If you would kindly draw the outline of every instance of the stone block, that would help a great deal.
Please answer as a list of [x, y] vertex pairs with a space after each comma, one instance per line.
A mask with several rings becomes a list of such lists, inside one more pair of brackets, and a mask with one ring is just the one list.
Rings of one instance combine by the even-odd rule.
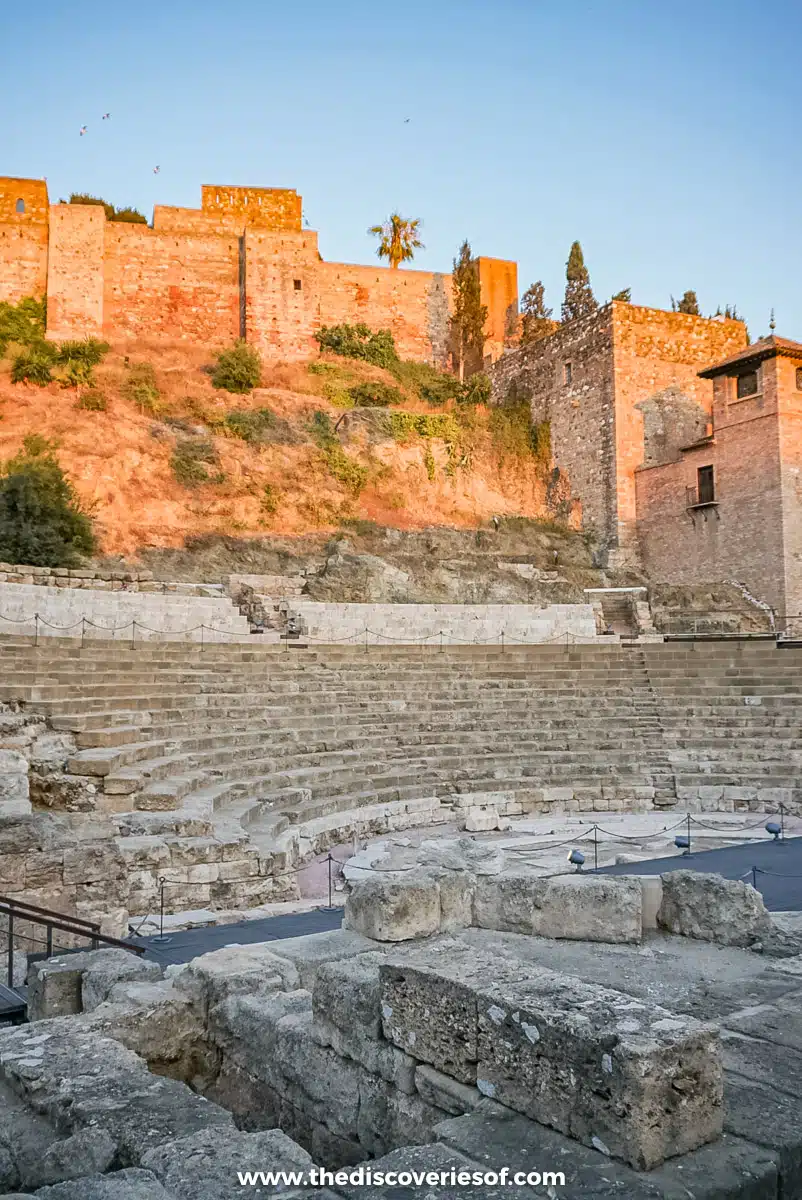
[[275, 954], [290, 961], [297, 970], [301, 988], [313, 991], [318, 971], [326, 963], [345, 960], [382, 948], [376, 943], [356, 932], [345, 929], [335, 929], [329, 931], [292, 938], [285, 938], [269, 944]]
[[662, 899], [657, 916], [658, 926], [672, 933], [725, 945], [747, 947], [768, 937], [771, 931], [771, 921], [760, 894], [751, 885], [741, 881], [725, 879], [721, 876], [681, 869], [662, 875]]
[[27, 759], [20, 753], [14, 750], [2, 749], [0, 753], [0, 814], [10, 816], [23, 816], [31, 813], [32, 809], [29, 797], [28, 771], [29, 767]]
[[[106, 1175], [96, 1175], [77, 1179], [41, 1189], [36, 1194], [36, 1200], [174, 1200], [173, 1195], [165, 1190], [155, 1176], [150, 1171], [138, 1169], [125, 1169]], [[15, 1200], [5, 1196], [2, 1200]], [[30, 1200], [21, 1196], [19, 1200]]]
[[650, 1170], [668, 1158], [688, 1152], [721, 1136], [723, 1125], [723, 1072], [716, 1030], [631, 997], [554, 972], [541, 971], [526, 980], [486, 990], [478, 1002], [477, 1083], [479, 1090], [502, 1104], [642, 1170]]
[[203, 1014], [229, 996], [296, 989], [300, 984], [297, 970], [292, 962], [273, 953], [274, 943], [258, 943], [247, 945], [231, 945], [203, 955], [191, 961], [175, 982], [177, 989], [192, 998]]
[[484, 1099], [478, 1089], [459, 1082], [428, 1065], [418, 1065], [415, 1071], [414, 1083], [417, 1091], [426, 1102], [452, 1115], [462, 1115], [475, 1109]]
[[642, 894], [639, 882], [625, 877], [588, 876], [569, 874], [543, 878], [525, 874], [505, 875], [477, 879], [474, 901], [474, 924], [482, 928], [547, 937], [619, 943], [640, 941], [642, 932]]
[[440, 895], [438, 883], [433, 878], [412, 872], [388, 880], [375, 875], [352, 883], [345, 907], [345, 927], [378, 941], [397, 942], [433, 935], [440, 929]]
[[27, 980], [28, 986], [28, 1019], [32, 1022], [81, 1012], [81, 986], [82, 970], [78, 967], [51, 959], [30, 966]]
[[[153, 1172], [175, 1200], [238, 1200], [246, 1190], [238, 1182], [238, 1171], [307, 1171], [314, 1165], [310, 1154], [278, 1129], [251, 1133], [233, 1130], [204, 1129], [153, 1150], [143, 1157], [143, 1166]], [[257, 1194], [264, 1189], [256, 1188]]]
[[720, 1136], [722, 1128], [722, 1067], [716, 1029], [623, 994], [516, 960], [442, 944], [397, 957], [381, 965], [383, 1028], [386, 1036], [406, 1052], [464, 1084], [475, 1084], [483, 1095], [644, 1170]]

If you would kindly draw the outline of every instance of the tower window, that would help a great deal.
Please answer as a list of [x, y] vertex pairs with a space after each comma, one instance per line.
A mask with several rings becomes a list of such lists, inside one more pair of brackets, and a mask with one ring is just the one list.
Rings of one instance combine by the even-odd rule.
[[295, 291], [302, 291], [302, 279], [294, 279], [293, 283]]
[[572, 362], [565, 362], [563, 367], [564, 377], [564, 384], [569, 387], [572, 384], [573, 372]]
[[736, 395], [737, 399], [742, 399], [757, 395], [759, 390], [759, 383], [757, 370], [737, 376]]
[[714, 467], [711, 465], [697, 468], [697, 504], [711, 504], [715, 502]]
[[19, 214], [24, 214], [26, 209], [25, 203], [24, 199], [20, 198], [16, 202], [16, 212]]

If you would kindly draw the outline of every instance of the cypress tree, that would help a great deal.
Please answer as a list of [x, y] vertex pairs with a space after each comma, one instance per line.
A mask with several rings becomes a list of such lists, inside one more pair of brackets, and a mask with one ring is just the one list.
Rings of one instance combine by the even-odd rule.
[[672, 296], [672, 310], [689, 315], [701, 316], [696, 292], [694, 290], [686, 290], [679, 302], [675, 302]]
[[572, 244], [566, 268], [566, 286], [565, 297], [562, 307], [562, 320], [566, 322], [590, 315], [599, 308], [592, 291], [588, 272], [580, 243], [576, 241]]
[[460, 248], [459, 255], [453, 262], [452, 286], [453, 294], [453, 313], [451, 321], [452, 337], [452, 357], [461, 382], [467, 376], [482, 370], [485, 336], [484, 328], [488, 312], [487, 307], [481, 303], [481, 292], [477, 261], [472, 257], [470, 243], [466, 239]]
[[544, 286], [541, 280], [531, 285], [523, 295], [521, 301], [522, 322], [521, 327], [521, 345], [529, 344], [548, 336], [552, 331], [553, 325], [552, 316], [553, 310], [546, 306]]

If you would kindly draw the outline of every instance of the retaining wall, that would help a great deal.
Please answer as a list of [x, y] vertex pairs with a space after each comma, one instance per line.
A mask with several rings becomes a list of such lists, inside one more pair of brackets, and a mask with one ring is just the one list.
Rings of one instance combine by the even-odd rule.
[[428, 639], [435, 645], [442, 638], [444, 644], [500, 643], [503, 638], [511, 643], [542, 643], [559, 640], [596, 641], [596, 623], [592, 604], [561, 604], [548, 606], [488, 604], [459, 605], [449, 604], [365, 604], [292, 601], [289, 614], [300, 619], [301, 631], [312, 640], [337, 642], [349, 640], [383, 644], [398, 642], [417, 643]]
[[227, 599], [196, 595], [162, 594], [123, 591], [111, 592], [71, 586], [49, 588], [28, 584], [0, 583], [0, 634], [98, 638], [124, 640], [229, 641], [249, 641], [250, 637], [248, 622]]

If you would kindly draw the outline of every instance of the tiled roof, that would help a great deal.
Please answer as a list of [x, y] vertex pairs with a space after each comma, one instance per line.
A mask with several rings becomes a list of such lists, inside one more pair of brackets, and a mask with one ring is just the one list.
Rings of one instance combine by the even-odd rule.
[[755, 364], [769, 358], [780, 356], [802, 360], [802, 343], [783, 338], [772, 336], [758, 341], [744, 348], [736, 354], [698, 373], [701, 378], [713, 378], [718, 375], [728, 373], [734, 368]]

